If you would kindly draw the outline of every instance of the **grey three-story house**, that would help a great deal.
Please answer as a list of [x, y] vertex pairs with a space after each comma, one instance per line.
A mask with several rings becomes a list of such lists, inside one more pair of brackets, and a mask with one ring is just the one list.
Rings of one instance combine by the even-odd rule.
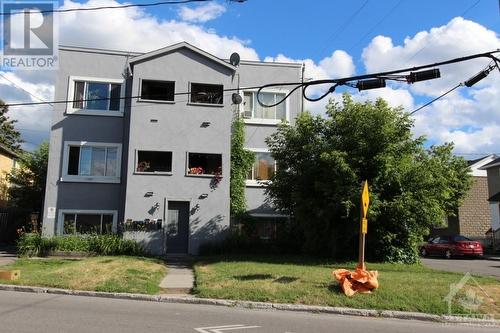
[[[218, 239], [229, 228], [229, 203], [230, 153], [231, 122], [235, 115], [243, 116], [246, 124], [246, 147], [256, 152], [256, 163], [248, 176], [246, 194], [249, 213], [259, 218], [260, 237], [272, 237], [273, 221], [280, 216], [266, 204], [262, 182], [272, 176], [277, 166], [266, 149], [265, 138], [271, 134], [282, 119], [292, 122], [301, 108], [302, 99], [295, 93], [286, 102], [271, 108], [263, 108], [256, 101], [256, 90], [244, 89], [272, 82], [300, 82], [302, 65], [243, 61], [236, 66], [187, 43], [179, 43], [146, 54], [74, 47], [60, 47], [55, 99], [69, 101], [65, 104], [55, 104], [52, 118], [49, 163], [43, 223], [43, 235], [59, 235], [81, 233], [112, 233], [122, 228], [125, 237], [136, 239], [156, 254], [175, 253], [197, 254], [201, 244]], [[285, 90], [269, 90], [261, 94], [261, 100], [271, 103], [285, 95]], [[231, 89], [240, 87], [243, 104], [233, 104]]]

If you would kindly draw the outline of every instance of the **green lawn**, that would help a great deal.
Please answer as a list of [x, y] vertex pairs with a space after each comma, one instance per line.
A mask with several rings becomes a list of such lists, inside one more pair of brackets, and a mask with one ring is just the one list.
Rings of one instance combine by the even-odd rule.
[[[381, 310], [385, 309], [443, 314], [448, 314], [447, 303], [442, 300], [448, 293], [451, 284], [459, 282], [463, 275], [459, 274], [432, 270], [419, 265], [381, 264], [368, 264], [369, 270], [378, 270], [380, 287], [371, 294], [359, 294], [349, 298], [342, 293], [338, 284], [331, 274], [334, 268], [354, 268], [356, 263], [331, 263], [295, 258], [281, 258], [275, 257], [252, 259], [230, 258], [212, 258], [199, 261], [195, 266], [196, 283], [195, 294], [200, 297], [235, 299], [256, 301], [365, 308]], [[490, 297], [485, 297], [481, 308], [475, 312], [493, 313], [499, 317], [500, 282], [494, 279], [474, 277]], [[452, 310], [454, 314], [467, 313], [467, 310], [454, 303]], [[466, 290], [480, 289], [471, 284], [460, 292], [465, 295]], [[473, 290], [479, 294], [481, 290]]]
[[10, 265], [0, 267], [0, 270], [21, 269], [21, 278], [17, 281], [9, 281], [0, 279], [0, 283], [34, 286], [55, 287], [69, 289], [115, 292], [124, 292], [150, 294], [155, 294], [159, 292], [159, 283], [166, 273], [166, 269], [162, 262], [156, 259], [120, 256], [104, 256], [81, 259], [29, 259], [23, 258]]

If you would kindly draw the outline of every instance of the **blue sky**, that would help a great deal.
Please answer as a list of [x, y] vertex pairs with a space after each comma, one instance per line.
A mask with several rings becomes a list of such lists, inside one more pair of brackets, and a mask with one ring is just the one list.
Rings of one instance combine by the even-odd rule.
[[[342, 77], [369, 72], [413, 66], [500, 48], [500, 12], [498, 0], [355, 0], [346, 1], [249, 0], [241, 4], [221, 0], [194, 4], [93, 12], [82, 12], [59, 15], [59, 37], [62, 44], [80, 46], [140, 51], [148, 51], [181, 41], [186, 41], [222, 58], [227, 58], [235, 50], [245, 59], [272, 61], [289, 61], [306, 63], [306, 77], [316, 78]], [[480, 154], [500, 151], [500, 74], [496, 71], [472, 89], [461, 88], [415, 115], [414, 135], [426, 135], [431, 143], [456, 142], [456, 153]], [[483, 69], [487, 62], [482, 60], [441, 69], [442, 79], [410, 86], [397, 84], [381, 89], [359, 93], [351, 90], [354, 98], [360, 101], [382, 97], [393, 106], [401, 105], [409, 112]], [[18, 126], [27, 142], [25, 148], [31, 149], [49, 136], [51, 107], [11, 107], [11, 116], [19, 120]], [[11, 71], [3, 70], [3, 74], [12, 81], [46, 100], [54, 100], [54, 71]], [[0, 97], [8, 102], [26, 102], [34, 99], [0, 78]], [[96, 0], [76, 1], [66, 0], [60, 4], [63, 8], [86, 7], [122, 4], [123, 0]], [[307, 105], [308, 110], [317, 114], [324, 113], [325, 101]], [[152, 0], [129, 0], [135, 3], [146, 3]], [[329, 97], [339, 99], [341, 94], [335, 93]], [[321, 93], [319, 88], [312, 93]]]

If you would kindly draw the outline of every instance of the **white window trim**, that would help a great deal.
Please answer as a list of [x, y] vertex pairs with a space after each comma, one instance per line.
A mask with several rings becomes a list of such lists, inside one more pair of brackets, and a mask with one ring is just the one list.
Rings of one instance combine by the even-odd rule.
[[[189, 98], [187, 104], [189, 105], [198, 106], [219, 107], [224, 107], [224, 102], [225, 104], [226, 99], [224, 96], [224, 84], [222, 83], [216, 83], [196, 82], [190, 82], [192, 81], [188, 82], [188, 94]], [[218, 86], [222, 86], [222, 90], [223, 102], [222, 104], [202, 103], [192, 102], [191, 99], [191, 90], [192, 84], [209, 85]]]
[[63, 231], [63, 226], [64, 222], [63, 217], [64, 214], [113, 214], [112, 234], [117, 232], [117, 219], [118, 211], [116, 210], [90, 210], [68, 209], [59, 209], [58, 214], [57, 230], [58, 235], [64, 235]]
[[[175, 96], [176, 98], [175, 91], [175, 87], [176, 81], [170, 80], [153, 79], [147, 78], [141, 79], [143, 78], [139, 79], [139, 87], [138, 96], [139, 96], [137, 100], [139, 102], [153, 103], [164, 104], [175, 104]], [[172, 82], [174, 83], [174, 100], [159, 100], [145, 99], [141, 98], [142, 94], [142, 84], [143, 80], [150, 81]]]
[[[252, 110], [252, 118], [242, 118], [245, 124], [270, 125], [276, 126], [282, 122], [282, 120], [274, 119], [257, 118], [253, 117], [254, 110]], [[244, 109], [244, 93], [249, 92], [256, 93], [259, 89], [249, 89], [241, 88], [240, 94], [243, 101], [239, 106], [239, 111], [242, 116]], [[288, 97], [284, 102], [285, 104], [285, 119], [288, 123], [290, 120], [290, 102]], [[284, 94], [286, 95], [290, 92], [286, 90], [272, 89], [267, 89], [260, 91], [263, 93], [269, 93]], [[254, 105], [255, 108], [255, 102]]]
[[[148, 149], [136, 149], [135, 152], [134, 161], [134, 165], [133, 174], [142, 175], [173, 175], [174, 167], [174, 155], [173, 151], [162, 150]], [[164, 171], [146, 172], [148, 171], [137, 171], [138, 157], [138, 153], [139, 151], [160, 152], [170, 152], [172, 157], [171, 160], [171, 171], [168, 172]]]
[[[99, 183], [120, 183], [121, 177], [122, 144], [116, 143], [88, 142], [86, 141], [64, 141], [63, 162], [63, 166], [62, 175], [60, 181], [65, 182], [76, 182]], [[78, 146], [83, 147], [87, 146], [96, 147], [112, 147], [117, 148], [117, 176], [91, 176], [69, 175], [67, 173], [69, 161], [69, 152], [70, 146]]]
[[217, 155], [221, 155], [221, 164], [222, 172], [220, 176], [222, 179], [224, 175], [224, 170], [223, 166], [224, 162], [224, 158], [222, 153], [203, 152], [193, 151], [187, 151], [186, 153], [186, 157], [185, 162], [186, 160], [185, 169], [185, 176], [189, 177], [210, 178], [214, 178], [215, 176], [216, 175], [208, 174], [189, 174], [189, 154], [198, 154]]
[[[267, 187], [267, 185], [272, 182], [269, 180], [252, 180], [246, 179], [244, 184], [248, 187]], [[255, 153], [270, 153], [269, 149], [267, 148], [244, 148]], [[275, 173], [277, 169], [277, 165], [275, 161]], [[252, 173], [253, 171], [253, 164], [252, 166]]]
[[[79, 76], [69, 76], [68, 85], [68, 101], [66, 109], [67, 114], [85, 115], [104, 116], [108, 116], [123, 117], [124, 111], [125, 83], [125, 79], [118, 79], [102, 78]], [[121, 84], [120, 99], [120, 106], [118, 111], [106, 110], [79, 109], [73, 108], [74, 93], [74, 89], [75, 81], [96, 82], [100, 83]]]

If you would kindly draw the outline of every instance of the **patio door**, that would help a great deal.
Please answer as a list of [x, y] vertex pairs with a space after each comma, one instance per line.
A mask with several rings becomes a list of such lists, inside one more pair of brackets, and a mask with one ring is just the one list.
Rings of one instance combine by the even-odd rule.
[[168, 201], [167, 225], [166, 252], [168, 254], [188, 254], [189, 234], [189, 202], [175, 201]]

